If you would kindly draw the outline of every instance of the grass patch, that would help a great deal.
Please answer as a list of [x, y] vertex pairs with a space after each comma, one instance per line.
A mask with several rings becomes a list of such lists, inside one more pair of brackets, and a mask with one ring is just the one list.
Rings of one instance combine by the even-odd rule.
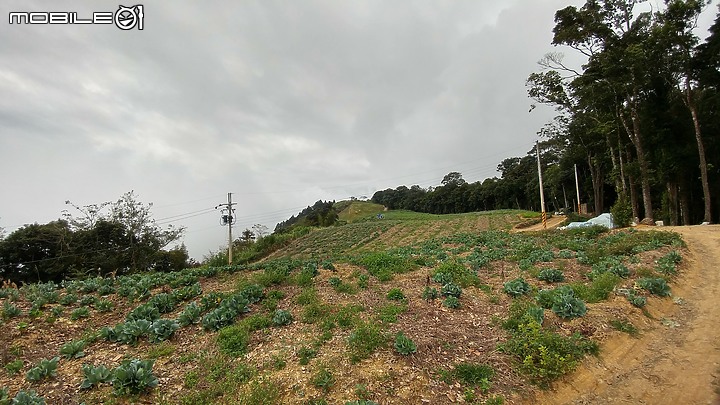
[[156, 359], [169, 356], [174, 353], [176, 349], [175, 346], [166, 342], [163, 342], [159, 344], [153, 345], [148, 349], [147, 354], [148, 358], [152, 359]]
[[398, 304], [389, 304], [387, 305], [381, 306], [377, 309], [377, 313], [376, 317], [378, 321], [385, 323], [393, 323], [397, 322], [398, 315], [406, 311], [408, 307], [404, 304], [396, 305]]
[[378, 349], [386, 346], [388, 340], [384, 331], [376, 324], [361, 322], [351, 333], [348, 338], [347, 344], [350, 352], [350, 359], [352, 363], [356, 363], [368, 357]]

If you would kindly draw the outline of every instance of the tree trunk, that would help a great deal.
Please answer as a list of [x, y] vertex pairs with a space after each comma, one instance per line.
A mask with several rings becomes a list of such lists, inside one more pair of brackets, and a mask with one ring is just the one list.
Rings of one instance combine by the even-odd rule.
[[704, 221], [709, 223], [711, 220], [711, 198], [708, 177], [707, 165], [704, 147], [699, 120], [697, 110], [693, 99], [691, 86], [688, 75], [685, 79], [686, 91], [686, 105], [691, 113], [695, 134], [699, 156], [699, 165], [701, 173], [701, 178], [704, 200]]
[[593, 188], [594, 201], [594, 205], [595, 215], [600, 215], [603, 211], [603, 197], [604, 199], [603, 190], [603, 185], [604, 181], [603, 177], [602, 168], [598, 161], [589, 155], [587, 156], [588, 164], [590, 168], [591, 177]]
[[674, 226], [678, 225], [678, 188], [677, 184], [672, 182], [667, 182], [668, 196], [668, 208], [670, 225]]
[[682, 220], [682, 224], [686, 226], [691, 225], [690, 214], [690, 210], [689, 197], [687, 192], [685, 192], [685, 187], [681, 186], [679, 189], [680, 199], [680, 211]]
[[632, 97], [628, 95], [627, 100], [630, 110], [632, 129], [629, 127], [623, 114], [619, 114], [628, 135], [635, 148], [640, 171], [640, 178], [642, 193], [644, 213], [644, 218], [654, 223], [649, 173], [649, 166], [645, 156], [644, 150], [641, 137], [640, 124], [640, 118], [637, 112], [637, 108], [634, 101], [638, 97]]

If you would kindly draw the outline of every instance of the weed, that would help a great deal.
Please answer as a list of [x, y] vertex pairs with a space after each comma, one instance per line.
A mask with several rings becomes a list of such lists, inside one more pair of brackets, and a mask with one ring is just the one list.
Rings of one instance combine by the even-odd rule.
[[269, 380], [255, 380], [250, 383], [245, 392], [240, 397], [238, 403], [246, 405], [263, 405], [277, 403], [280, 391], [279, 387], [273, 382]]
[[322, 320], [330, 313], [330, 309], [327, 305], [319, 303], [313, 303], [308, 305], [303, 309], [302, 316], [302, 322], [312, 324]]
[[314, 288], [304, 288], [301, 292], [296, 299], [296, 303], [299, 305], [306, 306], [312, 304], [319, 303], [319, 298], [317, 292]]
[[381, 330], [379, 326], [371, 323], [360, 322], [350, 334], [347, 341], [348, 346], [350, 353], [351, 362], [355, 363], [371, 355], [376, 350], [386, 345], [387, 339], [383, 330]]
[[312, 378], [311, 383], [316, 387], [322, 389], [327, 392], [334, 384], [336, 382], [332, 373], [325, 365], [321, 365], [317, 371]]
[[438, 298], [439, 294], [438, 290], [435, 288], [429, 287], [425, 287], [422, 297], [424, 300], [429, 301], [434, 300]]
[[317, 355], [317, 350], [311, 347], [307, 346], [302, 346], [298, 351], [299, 364], [303, 365], [307, 365], [309, 363], [310, 359], [315, 358]]
[[217, 343], [222, 353], [232, 357], [239, 357], [245, 354], [250, 340], [250, 333], [246, 325], [232, 325], [220, 329], [217, 338]]
[[399, 301], [403, 301], [407, 298], [403, 292], [400, 288], [392, 288], [387, 292], [386, 297], [388, 300]]
[[167, 357], [171, 355], [175, 352], [175, 347], [172, 345], [165, 342], [157, 345], [154, 345], [147, 349], [147, 354], [148, 358], [153, 359], [157, 359], [163, 357]]
[[611, 326], [617, 330], [628, 334], [633, 337], [638, 337], [639, 333], [638, 329], [631, 323], [629, 321], [625, 321], [617, 319], [610, 321]]
[[377, 319], [384, 323], [393, 323], [397, 322], [398, 315], [406, 311], [407, 309], [406, 305], [402, 305], [388, 304], [390, 305], [385, 305], [378, 308]]
[[359, 288], [363, 289], [367, 289], [368, 288], [369, 276], [366, 274], [361, 274], [358, 278], [358, 279], [357, 283]]
[[532, 381], [546, 387], [549, 383], [575, 368], [581, 358], [587, 353], [597, 354], [598, 348], [597, 344], [583, 338], [577, 333], [567, 338], [556, 333], [544, 330], [540, 324], [531, 319], [519, 324], [509, 340], [499, 346], [500, 350], [515, 355], [519, 361], [519, 370], [528, 375]]

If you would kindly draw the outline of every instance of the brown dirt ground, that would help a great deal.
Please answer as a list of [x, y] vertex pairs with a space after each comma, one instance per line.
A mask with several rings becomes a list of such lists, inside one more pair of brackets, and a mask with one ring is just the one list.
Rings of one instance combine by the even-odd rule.
[[657, 319], [642, 329], [642, 335], [638, 340], [622, 334], [614, 336], [603, 343], [600, 358], [588, 358], [579, 369], [551, 391], [538, 393], [526, 403], [544, 404], [720, 404], [720, 343], [717, 326], [720, 315], [720, 274], [717, 267], [720, 262], [720, 225], [707, 226], [671, 227], [661, 228], [681, 233], [688, 246], [689, 254], [685, 258], [690, 264], [673, 284], [673, 300], [655, 301], [649, 309]]

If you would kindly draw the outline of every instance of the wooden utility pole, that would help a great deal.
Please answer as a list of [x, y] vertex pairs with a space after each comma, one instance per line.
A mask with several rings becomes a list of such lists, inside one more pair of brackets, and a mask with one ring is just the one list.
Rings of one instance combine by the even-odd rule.
[[541, 210], [543, 229], [547, 229], [547, 216], [545, 206], [544, 196], [543, 183], [542, 175], [540, 158], [539, 149], [539, 144], [536, 140], [536, 150], [538, 166], [539, 185], [540, 189], [541, 206]]
[[233, 215], [234, 213], [233, 205], [236, 205], [236, 203], [232, 203], [232, 193], [228, 193], [228, 202], [225, 204], [220, 204], [215, 207], [216, 210], [220, 207], [224, 207], [221, 211], [222, 215], [221, 220], [221, 225], [228, 225], [228, 265], [232, 265], [232, 246], [233, 242], [232, 235], [232, 226], [234, 223], [235, 219]]

